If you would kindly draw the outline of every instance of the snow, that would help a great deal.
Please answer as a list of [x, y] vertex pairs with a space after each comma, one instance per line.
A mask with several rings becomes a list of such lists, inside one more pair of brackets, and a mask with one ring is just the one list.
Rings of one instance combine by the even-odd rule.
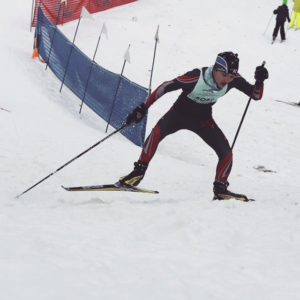
[[[195, 68], [212, 65], [218, 52], [231, 51], [239, 53], [241, 74], [252, 84], [255, 67], [265, 61], [271, 77], [266, 82], [262, 101], [252, 101], [234, 148], [234, 166], [229, 180], [231, 191], [244, 193], [257, 201], [246, 203], [234, 200], [224, 201], [212, 201], [212, 187], [217, 159], [213, 151], [191, 132], [182, 131], [166, 138], [161, 144], [140, 187], [159, 190], [159, 195], [107, 192], [68, 193], [60, 185], [68, 186], [112, 183], [131, 170], [141, 150], [118, 133], [20, 197], [15, 197], [106, 136], [106, 123], [84, 105], [82, 114], [78, 114], [80, 102], [65, 86], [60, 94], [60, 82], [40, 61], [31, 59], [34, 30], [29, 31], [31, 2], [16, 0], [13, 9], [4, 9], [1, 18], [1, 69], [0, 74], [1, 94], [0, 107], [11, 111], [0, 110], [1, 167], [0, 176], [0, 300], [63, 300], [67, 299], [160, 300], [207, 299], [214, 300], [299, 299], [300, 265], [299, 152], [299, 108], [274, 101], [277, 100], [300, 102], [299, 31], [288, 30], [286, 42], [270, 44], [275, 21], [272, 12], [282, 1], [263, 1], [209, 0], [142, 0], [93, 15], [94, 21], [82, 19], [75, 44], [92, 59], [101, 28], [105, 22], [109, 38], [102, 37], [95, 61], [115, 73], [121, 73], [124, 54], [130, 43], [131, 64], [126, 65], [124, 75], [139, 84], [148, 87], [155, 43], [154, 38], [158, 24], [160, 29], [152, 85], [152, 90], [162, 83]], [[231, 91], [214, 106], [214, 118], [232, 144], [249, 97], [237, 91]], [[147, 127], [147, 134], [176, 99], [179, 92], [173, 92], [166, 95], [151, 107]], [[76, 21], [58, 27], [72, 41], [77, 25]], [[289, 6], [291, 12], [293, 2]]]

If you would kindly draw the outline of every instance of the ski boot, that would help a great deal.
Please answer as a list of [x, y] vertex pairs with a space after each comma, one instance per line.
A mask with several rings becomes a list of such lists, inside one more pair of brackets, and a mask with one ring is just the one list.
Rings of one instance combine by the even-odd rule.
[[134, 164], [134, 169], [131, 173], [126, 176], [120, 177], [119, 182], [122, 185], [128, 185], [137, 186], [141, 181], [143, 179], [148, 166], [149, 165], [145, 163], [141, 163], [139, 159], [137, 163], [136, 161]]
[[213, 201], [214, 200], [228, 200], [234, 198], [234, 199], [246, 202], [250, 201], [249, 200], [245, 195], [241, 194], [237, 194], [230, 191], [226, 188], [230, 185], [229, 184], [226, 180], [226, 182], [220, 182], [216, 181], [215, 180], [213, 189], [214, 195]]

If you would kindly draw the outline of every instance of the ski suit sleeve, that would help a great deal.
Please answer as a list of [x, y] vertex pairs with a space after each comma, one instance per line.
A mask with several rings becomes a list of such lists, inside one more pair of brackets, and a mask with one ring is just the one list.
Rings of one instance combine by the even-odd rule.
[[289, 14], [289, 10], [288, 7], [286, 13], [286, 17], [288, 21], [288, 22], [292, 22], [291, 21]]
[[156, 90], [149, 96], [145, 102], [145, 104], [148, 108], [161, 97], [166, 93], [180, 89], [184, 90], [189, 89], [190, 85], [194, 85], [196, 81], [197, 82], [200, 75], [200, 70], [196, 69], [194, 70], [186, 73], [170, 81], [166, 81], [156, 88]]
[[232, 88], [235, 88], [241, 91], [250, 97], [251, 95], [253, 100], [258, 100], [262, 99], [264, 86], [263, 87], [263, 82], [261, 85], [257, 85], [255, 86], [246, 81], [240, 74], [237, 74], [236, 78], [229, 84], [229, 88], [228, 90]]

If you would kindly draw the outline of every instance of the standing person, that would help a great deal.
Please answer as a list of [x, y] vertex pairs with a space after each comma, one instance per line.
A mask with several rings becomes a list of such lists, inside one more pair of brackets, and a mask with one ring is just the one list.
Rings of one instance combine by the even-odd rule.
[[291, 28], [295, 25], [294, 24], [296, 20], [296, 30], [300, 29], [300, 0], [293, 0], [294, 4], [292, 18], [289, 25], [289, 28]]
[[280, 28], [281, 41], [283, 41], [287, 38], [285, 36], [284, 23], [286, 22], [286, 18], [290, 23], [289, 11], [287, 5], [287, 0], [283, 0], [283, 4], [273, 11], [274, 14], [277, 14], [276, 20], [276, 24], [273, 33], [273, 42], [274, 42], [277, 36], [279, 30]]
[[213, 185], [214, 199], [222, 200], [233, 198], [244, 201], [248, 201], [246, 196], [230, 192], [227, 188], [229, 184], [227, 180], [231, 170], [232, 164], [232, 152], [227, 139], [212, 117], [212, 106], [216, 103], [219, 98], [223, 96], [233, 88], [237, 89], [256, 100], [261, 100], [263, 93], [263, 81], [268, 78], [268, 73], [267, 69], [261, 66], [257, 67], [255, 73], [255, 86], [250, 84], [238, 73], [239, 61], [238, 55], [231, 52], [223, 52], [218, 55], [215, 64], [211, 66], [192, 70], [172, 80], [163, 83], [150, 95], [146, 101], [132, 111], [128, 116], [126, 122], [128, 124], [140, 122], [146, 114], [149, 107], [162, 96], [167, 93], [175, 90], [182, 89], [182, 92], [170, 110], [161, 118], [145, 141], [139, 160], [134, 163], [134, 170], [129, 174], [119, 179], [120, 184], [138, 185], [143, 178], [150, 162], [154, 155], [159, 144], [165, 137], [178, 131], [184, 129], [194, 132], [208, 145], [215, 151], [219, 159], [217, 166], [215, 180]]

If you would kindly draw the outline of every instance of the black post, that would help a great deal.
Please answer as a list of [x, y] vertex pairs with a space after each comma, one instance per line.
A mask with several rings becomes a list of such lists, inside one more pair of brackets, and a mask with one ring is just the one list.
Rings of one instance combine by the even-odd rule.
[[[231, 147], [231, 151], [232, 150], [234, 146], [238, 135], [242, 125], [244, 119], [249, 106], [252, 98], [252, 93], [249, 99], [245, 110], [240, 123], [234, 139], [233, 143]], [[265, 61], [262, 63], [262, 67], [264, 66], [266, 62]], [[255, 89], [255, 86], [254, 87]]]
[[109, 135], [89, 148], [62, 166], [55, 171], [44, 178], [28, 189], [16, 197], [19, 198], [19, 197], [27, 192], [42, 182], [56, 173], [62, 169], [66, 166], [74, 161], [92, 149], [109, 138], [115, 134], [120, 131], [128, 125], [125, 124], [119, 128]]
[[36, 1], [32, 0], [32, 7], [31, 14], [30, 27], [30, 31], [31, 33], [32, 25], [33, 17], [34, 3]]
[[100, 42], [102, 31], [101, 32], [99, 36], [96, 48], [94, 54], [92, 63], [90, 69], [87, 82], [84, 93], [82, 102], [80, 108], [79, 115], [81, 112], [82, 108], [85, 98], [86, 93], [88, 86], [90, 77], [94, 64], [95, 57], [97, 52], [98, 47]]
[[48, 57], [45, 70], [47, 70], [48, 65], [49, 63], [52, 50], [52, 47], [56, 33], [57, 29], [57, 26], [59, 19], [62, 3], [61, 1], [59, 8], [58, 14], [55, 26], [55, 29], [52, 39], [50, 46]]
[[67, 63], [63, 78], [62, 83], [60, 90], [60, 92], [61, 92], [64, 82], [67, 71], [68, 66], [69, 62], [72, 52], [74, 44], [78, 29], [80, 22], [81, 18], [80, 16], [78, 23], [75, 33], [72, 45], [72, 48], [71, 48]]
[[68, 4], [66, 4], [63, 9], [62, 16], [62, 21], [61, 25], [63, 26], [64, 22], [64, 16], [65, 6]]
[[[125, 57], [125, 59], [123, 65], [123, 66], [119, 79], [116, 91], [114, 97], [113, 103], [110, 114], [107, 125], [105, 133], [107, 133], [108, 127], [110, 123], [110, 121], [113, 111], [116, 99], [118, 92], [119, 87], [122, 77], [126, 62], [127, 61]], [[129, 44], [128, 51], [130, 47], [130, 46]]]
[[156, 43], [155, 41], [155, 46], [153, 60], [151, 72], [149, 87], [149, 94], [151, 94], [151, 92], [152, 78], [154, 67], [156, 53], [157, 43], [159, 40], [158, 34], [159, 30], [159, 24], [157, 30], [155, 37]]

